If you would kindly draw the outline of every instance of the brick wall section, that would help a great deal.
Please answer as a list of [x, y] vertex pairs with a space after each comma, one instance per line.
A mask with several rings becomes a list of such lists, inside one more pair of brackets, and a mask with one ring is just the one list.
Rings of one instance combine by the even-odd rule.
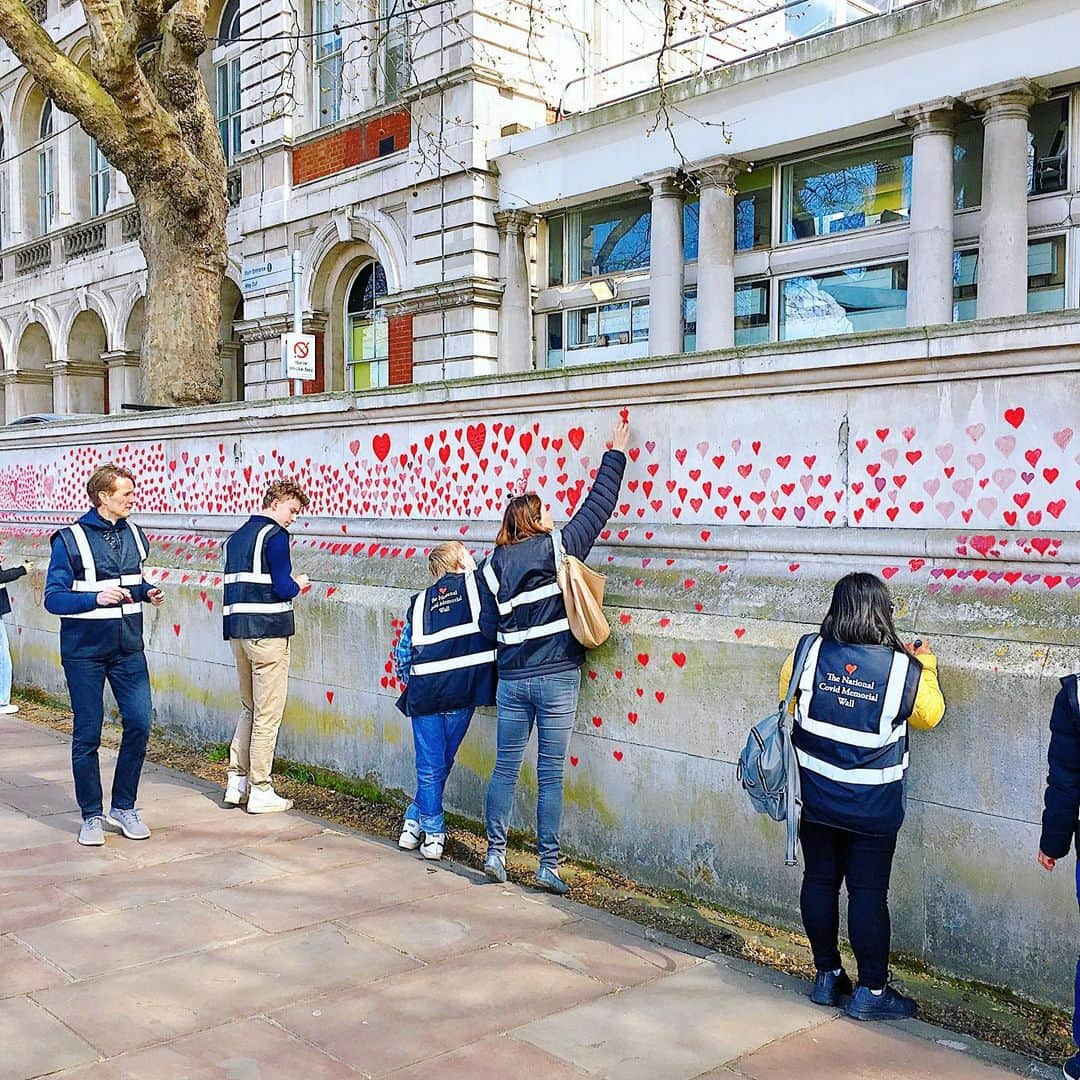
[[292, 153], [293, 186], [297, 186], [379, 157], [379, 140], [393, 137], [395, 151], [409, 145], [411, 132], [410, 114], [403, 110], [360, 123], [296, 147]]
[[391, 386], [409, 384], [413, 379], [413, 315], [400, 315], [388, 319], [389, 381]]

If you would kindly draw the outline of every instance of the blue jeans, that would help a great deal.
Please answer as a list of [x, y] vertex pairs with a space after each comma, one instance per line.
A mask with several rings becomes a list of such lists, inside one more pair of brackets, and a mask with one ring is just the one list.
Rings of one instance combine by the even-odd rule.
[[0, 618], [0, 705], [10, 704], [13, 671], [7, 632], [2, 618]]
[[559, 853], [559, 837], [563, 800], [563, 771], [576, 712], [580, 685], [580, 670], [574, 669], [520, 680], [500, 680], [497, 692], [497, 758], [486, 797], [486, 825], [489, 851], [504, 855], [518, 776], [534, 723], [537, 729], [537, 771], [538, 787], [537, 820], [538, 851], [541, 867], [557, 868]]
[[[1079, 955], [1075, 974], [1074, 995], [1073, 1036], [1074, 1043], [1080, 1052], [1080, 957]], [[1076, 888], [1078, 904], [1080, 906], [1080, 854], [1078, 854], [1076, 862]]]
[[471, 707], [452, 711], [412, 718], [417, 778], [416, 797], [405, 812], [405, 819], [419, 822], [422, 831], [429, 834], [445, 833], [445, 820], [443, 808], [443, 796], [446, 782], [454, 763], [457, 751], [468, 729], [474, 711]]
[[68, 659], [63, 661], [73, 713], [72, 762], [76, 798], [84, 819], [103, 814], [102, 791], [98, 753], [104, 716], [104, 683], [108, 681], [120, 711], [122, 726], [122, 737], [113, 781], [112, 806], [117, 809], [134, 809], [138, 785], [151, 726], [151, 691], [145, 656], [142, 650], [105, 659]]

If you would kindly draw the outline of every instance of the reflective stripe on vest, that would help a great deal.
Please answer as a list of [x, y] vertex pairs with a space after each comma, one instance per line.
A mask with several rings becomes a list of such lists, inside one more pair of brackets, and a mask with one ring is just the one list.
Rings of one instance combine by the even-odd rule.
[[465, 668], [495, 662], [498, 654], [493, 650], [471, 654], [459, 657], [414, 664], [410, 668], [410, 676], [421, 676]]
[[569, 631], [569, 624], [566, 618], [552, 622], [532, 627], [519, 631], [499, 631], [497, 635], [498, 642], [502, 644], [518, 644], [535, 639]]
[[898, 652], [894, 653], [888, 678], [877, 732], [865, 732], [816, 720], [810, 716], [815, 690], [815, 677], [822, 640], [820, 636], [814, 642], [808, 654], [799, 683], [799, 725], [808, 733], [848, 745], [869, 748], [880, 748], [897, 742], [907, 734], [907, 722], [894, 726], [903, 698], [909, 662], [906, 656]]
[[796, 749], [798, 762], [803, 768], [837, 782], [863, 786], [879, 786], [902, 780], [909, 763], [909, 754], [905, 751], [901, 764], [881, 769], [868, 769], [864, 768], [846, 769], [831, 764], [811, 755], [800, 749]]
[[64, 619], [90, 620], [113, 619], [119, 619], [125, 616], [137, 615], [141, 613], [141, 603], [125, 603], [120, 605], [112, 605], [104, 607], [99, 607], [87, 612], [65, 615], [61, 617]]

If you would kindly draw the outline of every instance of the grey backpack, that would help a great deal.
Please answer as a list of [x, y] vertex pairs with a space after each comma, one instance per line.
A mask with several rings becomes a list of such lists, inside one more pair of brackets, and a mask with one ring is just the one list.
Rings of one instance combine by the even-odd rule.
[[815, 636], [811, 634], [804, 637], [799, 643], [786, 696], [778, 710], [752, 727], [737, 765], [737, 776], [757, 812], [766, 814], [775, 821], [786, 821], [787, 830], [785, 863], [790, 866], [797, 865], [796, 852], [800, 814], [802, 805], [799, 772], [792, 739], [790, 709], [797, 690], [807, 656]]

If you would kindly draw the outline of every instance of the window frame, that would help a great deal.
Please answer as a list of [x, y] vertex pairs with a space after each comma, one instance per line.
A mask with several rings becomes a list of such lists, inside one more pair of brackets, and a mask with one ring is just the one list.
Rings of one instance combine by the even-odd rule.
[[101, 151], [95, 139], [90, 136], [89, 144], [90, 217], [99, 217], [107, 212], [112, 185], [112, 167]]
[[806, 162], [847, 154], [861, 150], [871, 151], [876, 147], [907, 142], [909, 149], [908, 157], [913, 157], [912, 133], [897, 129], [875, 138], [854, 141], [783, 159], [773, 162], [776, 196], [774, 200], [773, 247], [790, 247], [817, 243], [836, 242], [839, 238], [855, 234], [863, 235], [874, 232], [903, 229], [910, 225], [910, 204], [907, 208], [908, 216], [893, 222], [881, 222], [821, 235], [816, 235], [784, 240], [786, 171]]
[[[350, 296], [363, 274], [370, 269], [374, 278], [376, 271], [381, 270], [386, 285], [385, 269], [377, 259], [371, 259], [358, 267], [350, 280], [344, 295], [343, 305], [345, 337], [344, 348], [344, 389], [351, 392], [364, 392], [368, 390], [384, 389], [389, 386], [389, 336], [388, 317], [384, 308], [380, 307], [377, 302], [380, 296], [388, 295], [386, 291], [379, 293], [376, 284], [372, 285], [373, 307], [355, 312], [349, 310]], [[372, 318], [364, 320], [370, 322], [374, 332], [376, 353], [381, 339], [386, 345], [385, 356], [377, 355], [369, 359], [356, 359], [352, 356], [354, 321], [362, 319], [369, 311]], [[371, 375], [368, 388], [354, 388], [353, 369], [367, 366]]]
[[[827, 337], [861, 333], [885, 332], [881, 330], [853, 330], [843, 334], [825, 334], [794, 338], [783, 336], [783, 303], [784, 285], [789, 281], [804, 278], [815, 278], [857, 269], [866, 270], [874, 270], [886, 267], [904, 266], [910, 274], [910, 257], [907, 252], [901, 255], [885, 256], [865, 261], [848, 262], [811, 268], [775, 276], [770, 279], [774, 284], [775, 295], [770, 294], [770, 305], [775, 301], [775, 336], [769, 339], [783, 345], [788, 342], [818, 340]], [[905, 296], [904, 310], [906, 323], [907, 296]], [[906, 295], [910, 290], [910, 284], [905, 290]], [[770, 328], [774, 325], [770, 315]]]
[[[381, 43], [378, 51], [377, 96], [381, 104], [392, 104], [401, 100], [412, 79], [412, 42], [408, 18], [409, 6], [401, 0], [378, 0], [377, 6], [380, 23]], [[392, 86], [390, 78], [391, 67], [390, 60], [393, 49], [401, 49], [401, 64], [393, 68], [398, 74], [398, 78]]]
[[[342, 0], [311, 0], [311, 57], [312, 125], [315, 130], [331, 126], [344, 119], [344, 37], [340, 27], [345, 20]], [[322, 76], [325, 69], [333, 72], [336, 64], [335, 92], [331, 100], [332, 108], [326, 114], [323, 110]], [[334, 33], [334, 26], [338, 28], [336, 32], [336, 47], [324, 53], [320, 52], [322, 38]], [[328, 7], [332, 16], [328, 29], [322, 29], [322, 15]]]
[[57, 201], [57, 181], [55, 148], [52, 143], [54, 135], [54, 121], [52, 101], [46, 98], [39, 123], [39, 146], [37, 155], [38, 193], [38, 205], [37, 236], [46, 236], [51, 232], [55, 222]]

